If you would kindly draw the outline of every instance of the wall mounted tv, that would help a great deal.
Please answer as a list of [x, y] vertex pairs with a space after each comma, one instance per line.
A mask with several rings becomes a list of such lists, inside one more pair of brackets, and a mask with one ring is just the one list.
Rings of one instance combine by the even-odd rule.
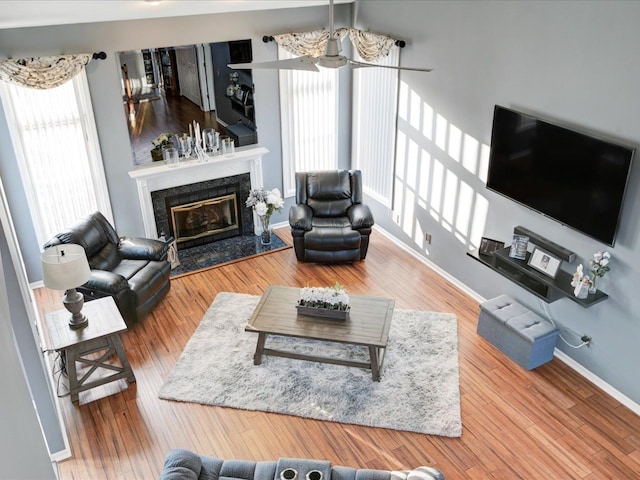
[[496, 105], [494, 111], [487, 188], [610, 246], [614, 245], [628, 179], [635, 149], [550, 123], [541, 119]]

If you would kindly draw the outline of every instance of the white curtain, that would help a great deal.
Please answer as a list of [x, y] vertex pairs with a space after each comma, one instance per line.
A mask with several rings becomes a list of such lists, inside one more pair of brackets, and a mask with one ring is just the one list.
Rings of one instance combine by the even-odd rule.
[[[386, 206], [391, 207], [393, 195], [393, 178], [395, 155], [398, 79], [398, 70], [368, 67], [354, 69], [353, 86], [353, 110], [352, 155], [353, 166], [363, 171], [363, 188], [365, 192]], [[400, 49], [395, 47], [390, 50], [389, 54], [374, 63], [382, 65], [399, 66]], [[355, 60], [360, 60], [357, 55]]]
[[99, 210], [112, 222], [112, 216], [85, 72], [83, 70], [71, 80], [57, 87], [46, 89], [36, 89], [0, 82], [0, 91], [26, 195], [40, 246], [66, 226], [94, 211]]
[[[338, 163], [337, 127], [338, 97], [338, 69], [323, 69], [319, 72], [313, 72], [290, 70], [279, 71], [280, 79], [284, 191], [286, 197], [295, 195], [295, 171], [305, 171], [337, 169]], [[294, 58], [293, 55], [279, 46], [278, 53], [280, 59]]]

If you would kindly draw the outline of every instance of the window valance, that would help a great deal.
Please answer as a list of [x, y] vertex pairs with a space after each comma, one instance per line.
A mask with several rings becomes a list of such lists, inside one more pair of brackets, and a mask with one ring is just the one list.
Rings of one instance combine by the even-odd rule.
[[[335, 35], [341, 39], [348, 35], [350, 40], [362, 59], [369, 62], [374, 62], [388, 55], [396, 40], [385, 35], [368, 32], [352, 28], [340, 28], [335, 31]], [[319, 57], [323, 55], [327, 41], [330, 35], [329, 31], [323, 29], [309, 32], [280, 34], [272, 37], [280, 46], [295, 55], [310, 55], [314, 57]]]
[[38, 89], [48, 89], [56, 87], [68, 81], [81, 71], [92, 58], [92, 54], [69, 54], [71, 55], [50, 56], [0, 60], [0, 80], [17, 85]]

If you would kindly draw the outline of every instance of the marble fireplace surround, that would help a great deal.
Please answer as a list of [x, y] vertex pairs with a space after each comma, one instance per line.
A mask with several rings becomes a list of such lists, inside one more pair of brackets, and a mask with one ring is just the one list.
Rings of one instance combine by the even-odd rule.
[[[176, 167], [172, 168], [167, 167], [163, 162], [144, 164], [127, 173], [136, 181], [145, 234], [146, 238], [158, 238], [158, 232], [154, 212], [151, 192], [181, 186], [247, 173], [250, 175], [251, 189], [263, 187], [262, 157], [269, 152], [265, 147], [250, 146], [236, 149], [236, 153], [230, 157], [222, 156], [214, 157], [205, 162], [199, 163], [192, 161], [181, 163]], [[254, 231], [259, 234], [261, 229], [256, 215], [254, 213]]]

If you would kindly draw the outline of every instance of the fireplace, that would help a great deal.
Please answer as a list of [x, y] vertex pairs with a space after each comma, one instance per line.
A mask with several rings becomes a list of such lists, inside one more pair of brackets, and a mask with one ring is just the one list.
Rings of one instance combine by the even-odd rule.
[[230, 231], [239, 232], [237, 198], [236, 193], [202, 201], [170, 207], [170, 213], [172, 234], [178, 244], [205, 237], [214, 236]]
[[157, 235], [168, 234], [175, 238], [179, 249], [189, 248], [240, 235], [253, 235], [253, 215], [251, 209], [246, 207], [245, 202], [251, 188], [250, 175], [247, 173], [155, 191], [151, 194], [155, 220], [158, 230]]
[[[230, 157], [220, 156], [204, 162], [181, 162], [176, 168], [170, 168], [161, 162], [154, 162], [138, 166], [127, 174], [136, 182], [145, 237], [154, 238], [162, 233], [169, 234], [171, 230], [169, 223], [170, 214], [166, 210], [165, 197], [180, 193], [179, 188], [188, 193], [229, 185], [229, 180], [245, 174], [240, 183], [239, 192], [236, 198], [240, 235], [249, 235], [261, 232], [261, 228], [254, 213], [243, 205], [251, 189], [263, 187], [262, 159], [269, 151], [263, 147], [257, 146], [237, 147], [235, 155]], [[205, 198], [184, 199], [180, 202], [184, 204], [201, 201]], [[218, 191], [217, 196], [223, 196], [230, 192]], [[225, 179], [220, 183], [207, 183]]]

